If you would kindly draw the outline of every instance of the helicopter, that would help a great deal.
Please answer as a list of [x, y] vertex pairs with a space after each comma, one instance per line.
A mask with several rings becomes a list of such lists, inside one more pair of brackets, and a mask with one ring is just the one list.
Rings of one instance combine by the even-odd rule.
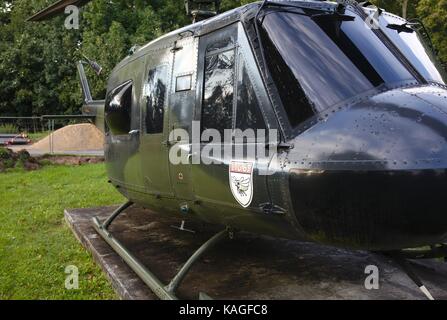
[[[176, 290], [194, 263], [215, 244], [242, 231], [282, 238], [305, 240], [338, 247], [391, 253], [428, 298], [432, 296], [406, 263], [406, 258], [447, 257], [447, 204], [443, 196], [447, 186], [447, 76], [421, 21], [404, 19], [365, 2], [347, 1], [268, 1], [256, 2], [219, 14], [220, 1], [198, 1], [186, 0], [186, 10], [193, 18], [193, 23], [132, 50], [110, 73], [105, 100], [93, 100], [81, 61], [78, 66], [84, 98], [83, 114], [91, 116], [98, 127], [105, 132], [105, 156], [109, 182], [129, 200], [117, 209], [106, 221], [93, 220], [94, 228], [105, 240], [161, 299], [177, 299]], [[206, 242], [191, 257], [168, 285], [164, 284], [110, 233], [109, 226], [121, 213], [134, 204], [167, 214], [179, 215], [182, 219], [195, 218], [221, 226], [223, 230]], [[86, 5], [89, 1], [62, 0], [31, 17], [30, 21], [42, 21], [62, 12], [67, 5]], [[97, 72], [100, 68], [95, 62], [87, 60]], [[407, 250], [428, 245], [428, 250]], [[243, 134], [251, 129], [256, 135]]]

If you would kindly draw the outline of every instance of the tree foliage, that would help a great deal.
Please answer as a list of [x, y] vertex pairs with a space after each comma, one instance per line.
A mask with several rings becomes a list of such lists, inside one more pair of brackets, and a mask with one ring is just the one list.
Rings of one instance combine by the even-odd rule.
[[[184, 14], [184, 0], [94, 0], [81, 10], [79, 30], [68, 30], [64, 28], [64, 15], [43, 23], [26, 22], [27, 17], [56, 0], [0, 0], [0, 115], [14, 115], [23, 116], [49, 114], [78, 113], [81, 100], [81, 94], [76, 71], [76, 62], [84, 55], [99, 62], [105, 68], [100, 78], [87, 68], [87, 74], [92, 86], [93, 95], [97, 98], [104, 97], [107, 76], [116, 64], [127, 55], [129, 49], [136, 44], [141, 45], [165, 33], [190, 23], [190, 18]], [[420, 16], [432, 34], [433, 42], [443, 58], [447, 61], [447, 0], [408, 0], [408, 17]], [[375, 0], [376, 4], [393, 13], [402, 14], [402, 4], [404, 0]], [[228, 10], [252, 2], [252, 0], [222, 0], [222, 10]]]
[[416, 8], [419, 1], [420, 0], [373, 0], [371, 2], [379, 7], [383, 8], [387, 11], [396, 14], [400, 16], [403, 16], [403, 7], [406, 2], [407, 12], [407, 18], [413, 18], [417, 16]]
[[443, 62], [447, 62], [447, 0], [420, 0], [417, 7], [417, 11], [418, 15], [423, 21], [426, 27], [429, 31], [431, 35], [432, 41], [435, 47], [439, 52], [439, 55]]

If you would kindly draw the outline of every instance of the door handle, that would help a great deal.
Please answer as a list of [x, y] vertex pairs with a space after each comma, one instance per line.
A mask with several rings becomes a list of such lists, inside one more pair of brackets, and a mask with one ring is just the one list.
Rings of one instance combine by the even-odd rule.
[[191, 162], [193, 156], [195, 156], [198, 154], [195, 152], [193, 153], [189, 153], [187, 156], [187, 160], [189, 164], [193, 164]]
[[278, 143], [272, 144], [274, 143], [268, 143], [265, 145], [266, 149], [272, 147], [272, 146], [279, 150], [282, 149], [288, 150], [290, 149], [294, 149], [294, 144], [281, 142], [282, 143]]
[[168, 147], [172, 146], [179, 142], [181, 142], [180, 136], [176, 141], [171, 140], [169, 139], [162, 142], [161, 144]]

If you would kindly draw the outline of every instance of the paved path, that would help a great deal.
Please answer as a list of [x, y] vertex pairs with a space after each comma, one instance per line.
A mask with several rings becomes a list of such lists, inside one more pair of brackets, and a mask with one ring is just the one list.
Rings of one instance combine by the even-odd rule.
[[[83, 156], [104, 156], [104, 150], [83, 150], [81, 151], [69, 151], [57, 152], [53, 152], [54, 155], [62, 155]], [[8, 146], [7, 148], [11, 149], [16, 152], [24, 149], [28, 151], [32, 157], [41, 156], [47, 154], [49, 154], [49, 150], [37, 150], [30, 147], [32, 146]]]

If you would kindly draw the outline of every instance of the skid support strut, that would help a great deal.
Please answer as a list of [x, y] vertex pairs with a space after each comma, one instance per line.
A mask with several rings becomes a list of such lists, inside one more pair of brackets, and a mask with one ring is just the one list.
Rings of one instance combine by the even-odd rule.
[[149, 270], [120, 242], [110, 233], [108, 229], [111, 223], [126, 209], [130, 207], [133, 203], [129, 201], [117, 209], [113, 213], [105, 222], [101, 223], [97, 217], [93, 218], [93, 224], [95, 229], [114, 250], [144, 282], [161, 300], [177, 300], [176, 291], [192, 267], [200, 258], [204, 254], [216, 244], [226, 238], [228, 231], [227, 229], [216, 234], [202, 245], [188, 260], [168, 285], [165, 285]]
[[418, 287], [421, 291], [427, 298], [429, 300], [435, 300], [428, 289], [425, 286], [422, 281], [415, 272], [408, 261], [407, 260], [400, 252], [395, 252], [388, 255], [400, 266], [400, 267], [408, 276]]

